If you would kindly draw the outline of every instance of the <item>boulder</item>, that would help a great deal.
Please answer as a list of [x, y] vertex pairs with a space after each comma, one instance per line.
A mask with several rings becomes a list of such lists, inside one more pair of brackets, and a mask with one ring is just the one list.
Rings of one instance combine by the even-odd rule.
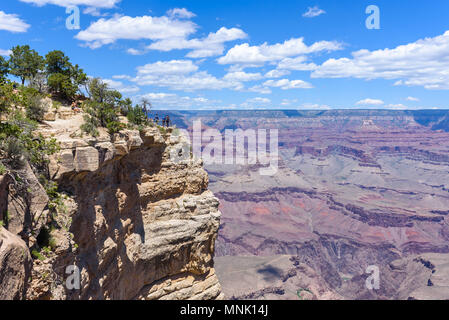
[[0, 226], [0, 300], [21, 300], [25, 298], [27, 283], [31, 273], [32, 261], [29, 250], [24, 241], [4, 228]]

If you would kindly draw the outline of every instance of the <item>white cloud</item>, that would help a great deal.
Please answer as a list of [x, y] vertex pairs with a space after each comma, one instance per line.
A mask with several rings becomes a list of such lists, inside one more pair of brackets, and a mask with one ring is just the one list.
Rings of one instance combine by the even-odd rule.
[[265, 74], [265, 77], [268, 78], [279, 78], [290, 74], [290, 71], [286, 70], [273, 69]]
[[142, 66], [137, 67], [138, 75], [142, 76], [147, 75], [163, 75], [186, 74], [198, 71], [198, 65], [193, 64], [191, 60], [173, 60], [169, 61], [160, 61]]
[[311, 18], [319, 16], [326, 13], [325, 11], [321, 9], [317, 6], [313, 6], [315, 7], [309, 7], [307, 11], [303, 14], [303, 17]]
[[4, 30], [16, 33], [22, 33], [27, 31], [30, 27], [31, 26], [21, 19], [19, 17], [17, 14], [8, 14], [3, 11], [0, 11], [0, 30]]
[[419, 40], [415, 42], [399, 46], [393, 49], [382, 49], [374, 51], [364, 50], [357, 51], [352, 53], [352, 58], [329, 59], [321, 65], [310, 75], [315, 78], [348, 78], [350, 77], [369, 80], [374, 79], [378, 79], [397, 80], [394, 85], [421, 86], [427, 89], [434, 89], [449, 90], [449, 31], [446, 31], [443, 35]]
[[263, 86], [268, 87], [272, 87], [281, 88], [282, 90], [295, 89], [308, 89], [313, 88], [313, 85], [309, 83], [302, 80], [296, 80], [282, 79], [280, 80], [269, 80], [264, 83]]
[[13, 51], [9, 50], [0, 49], [0, 56], [9, 56], [13, 53], [11, 52]]
[[271, 104], [271, 100], [267, 98], [259, 97], [254, 97], [256, 98], [251, 98], [246, 100], [245, 102], [240, 105], [240, 107], [247, 109], [262, 107], [266, 107]]
[[298, 109], [311, 110], [328, 110], [333, 109], [330, 106], [326, 105], [310, 103], [305, 103]]
[[335, 41], [320, 41], [308, 46], [304, 43], [303, 38], [293, 38], [282, 43], [271, 45], [265, 43], [259, 46], [251, 46], [247, 43], [235, 46], [228, 51], [226, 55], [218, 59], [219, 64], [261, 64], [268, 62], [278, 61], [288, 57], [292, 57], [307, 54], [323, 51], [333, 51], [342, 49], [342, 44]]
[[136, 93], [141, 90], [136, 86], [128, 86], [124, 85], [121, 81], [117, 81], [109, 79], [102, 79], [104, 83], [108, 84], [109, 87], [113, 89], [117, 90], [123, 94], [127, 94]]
[[361, 100], [356, 103], [356, 105], [370, 106], [379, 105], [383, 105], [384, 103], [385, 102], [379, 99], [375, 99], [367, 98], [368, 99]]
[[214, 100], [210, 100], [206, 98], [202, 97], [198, 97], [182, 96], [172, 93], [146, 93], [148, 94], [141, 95], [134, 97], [135, 102], [145, 98], [149, 99], [152, 103], [153, 107], [158, 108], [190, 108], [195, 107], [201, 109], [208, 107], [212, 107], [215, 105], [220, 103], [221, 101]]
[[162, 75], [148, 74], [145, 75], [141, 74], [131, 80], [140, 86], [147, 85], [170, 88], [172, 90], [187, 91], [206, 90], [218, 90], [225, 89], [242, 90], [243, 88], [242, 84], [237, 81], [230, 81], [219, 79], [205, 71], [203, 71], [190, 74], [166, 74]]
[[184, 8], [175, 8], [168, 11], [167, 14], [169, 17], [178, 18], [184, 18], [189, 19], [194, 17], [197, 16], [193, 13]]
[[127, 53], [128, 53], [132, 55], [142, 55], [146, 52], [145, 51], [132, 48], [128, 48], [130, 49], [127, 49]]
[[272, 90], [270, 88], [262, 86], [263, 85], [257, 85], [248, 89], [248, 91], [253, 92], [254, 92], [262, 94], [271, 94], [272, 92]]
[[410, 96], [405, 99], [408, 101], [417, 102], [421, 100], [418, 98], [412, 97]]
[[271, 100], [267, 98], [260, 97], [257, 97], [249, 99], [246, 101], [250, 103], [261, 104], [267, 104], [271, 103]]
[[229, 28], [222, 27], [217, 32], [209, 34], [206, 38], [200, 39], [187, 39], [184, 37], [179, 38], [174, 37], [155, 42], [147, 47], [148, 49], [161, 51], [165, 51], [189, 49], [194, 50], [187, 54], [187, 57], [192, 58], [202, 58], [220, 55], [224, 52], [224, 43], [246, 38], [247, 34], [240, 29], [236, 28], [227, 29]]
[[56, 5], [64, 7], [84, 5], [91, 7], [102, 8], [112, 8], [122, 0], [19, 0], [22, 2], [33, 4], [39, 6], [43, 6], [49, 4]]
[[102, 18], [90, 25], [87, 29], [80, 32], [75, 36], [76, 39], [84, 41], [86, 45], [94, 49], [104, 45], [111, 44], [121, 39], [134, 40], [144, 39], [157, 41], [158, 40], [177, 38], [183, 38], [195, 32], [197, 27], [193, 22], [176, 20], [166, 16], [158, 17], [145, 16], [135, 17], [116, 15], [109, 19]]
[[84, 15], [85, 14], [90, 15], [95, 17], [104, 16], [107, 14], [101, 13], [101, 12], [98, 8], [94, 7], [88, 7], [83, 10]]
[[313, 63], [306, 63], [307, 59], [305, 56], [298, 56], [300, 57], [292, 58], [286, 58], [280, 61], [278, 64], [277, 68], [280, 69], [286, 70], [303, 71], [311, 71], [316, 69], [317, 65]]
[[291, 99], [293, 100], [287, 99], [283, 99], [281, 103], [282, 106], [289, 106], [293, 104], [298, 102], [298, 100], [296, 99]]
[[244, 82], [250, 81], [254, 81], [262, 79], [264, 77], [259, 73], [247, 73], [243, 71], [239, 71], [235, 72], [231, 72], [227, 73], [224, 77], [225, 80], [232, 80]]
[[385, 106], [385, 109], [396, 110], [405, 110], [409, 109], [408, 107], [402, 104], [389, 104]]

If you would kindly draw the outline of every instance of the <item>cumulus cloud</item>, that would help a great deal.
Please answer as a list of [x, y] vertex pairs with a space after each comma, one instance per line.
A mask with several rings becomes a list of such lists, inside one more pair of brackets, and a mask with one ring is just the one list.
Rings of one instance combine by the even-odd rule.
[[211, 33], [206, 37], [202, 39], [173, 38], [169, 38], [155, 42], [147, 47], [148, 49], [162, 51], [190, 49], [193, 50], [187, 54], [187, 57], [192, 58], [202, 58], [220, 55], [224, 52], [224, 43], [246, 38], [247, 34], [240, 29], [236, 28], [227, 29], [229, 28], [222, 27], [216, 33]]
[[142, 76], [147, 75], [165, 75], [182, 74], [186, 74], [194, 72], [198, 70], [198, 66], [194, 64], [191, 60], [173, 60], [169, 61], [160, 61], [153, 63], [144, 65], [137, 68], [138, 75]]
[[142, 55], [146, 52], [145, 51], [136, 49], [134, 48], [129, 48], [128, 50], [127, 48], [127, 53], [133, 55]]
[[104, 16], [108, 14], [101, 13], [101, 11], [96, 7], [88, 7], [83, 10], [84, 15], [85, 14], [90, 15], [95, 17]]
[[15, 33], [22, 33], [27, 31], [30, 27], [31, 26], [21, 19], [19, 17], [17, 14], [8, 14], [3, 11], [0, 11], [0, 30], [4, 30], [9, 31]]
[[326, 13], [325, 11], [321, 9], [317, 6], [313, 6], [315, 7], [308, 7], [308, 9], [303, 15], [303, 17], [309, 18], [313, 18], [321, 15]]
[[167, 39], [178, 38], [183, 38], [195, 32], [197, 27], [194, 23], [190, 21], [173, 19], [165, 16], [159, 17], [143, 16], [135, 17], [115, 15], [114, 17], [107, 19], [103, 18], [91, 24], [87, 29], [80, 32], [75, 36], [76, 39], [84, 41], [86, 45], [93, 49], [98, 48], [104, 45], [111, 44], [121, 39], [130, 40], [139, 40], [144, 39], [157, 41]]
[[268, 62], [272, 62], [281, 60], [285, 58], [308, 54], [323, 51], [333, 51], [342, 49], [342, 44], [335, 41], [320, 41], [308, 46], [304, 43], [304, 38], [293, 38], [282, 43], [279, 43], [272, 45], [265, 43], [259, 46], [251, 46], [247, 43], [235, 46], [228, 51], [226, 55], [218, 59], [219, 64], [262, 64]]
[[265, 74], [265, 77], [268, 78], [279, 78], [290, 74], [290, 71], [286, 70], [273, 69]]
[[317, 65], [313, 63], [309, 63], [307, 62], [307, 58], [304, 56], [298, 56], [300, 57], [292, 58], [286, 58], [284, 59], [279, 62], [277, 68], [282, 70], [307, 71], [312, 71], [316, 69]]
[[259, 73], [247, 73], [243, 71], [239, 71], [235, 72], [231, 72], [227, 73], [224, 77], [225, 80], [232, 80], [245, 82], [250, 81], [254, 81], [262, 79], [264, 77]]
[[237, 81], [228, 81], [223, 79], [219, 79], [205, 71], [203, 71], [190, 74], [165, 74], [161, 75], [149, 74], [144, 75], [140, 74], [131, 80], [141, 86], [145, 85], [161, 87], [165, 87], [174, 90], [182, 91], [211, 90], [231, 89], [236, 90], [244, 89], [241, 83]]
[[356, 103], [356, 105], [363, 106], [377, 106], [385, 104], [383, 103], [385, 102], [379, 99], [375, 99], [367, 98], [368, 99], [361, 100]]
[[49, 4], [65, 7], [83, 5], [96, 8], [112, 8], [116, 6], [121, 0], [20, 0], [21, 2], [33, 4], [39, 6], [43, 6]]
[[240, 107], [247, 109], [254, 108], [262, 107], [266, 107], [271, 104], [271, 100], [267, 98], [261, 97], [254, 97], [256, 98], [251, 98], [246, 100], [245, 102], [240, 105]]
[[158, 108], [165, 108], [163, 109], [172, 108], [178, 109], [181, 108], [190, 108], [194, 107], [200, 109], [211, 107], [222, 102], [217, 100], [210, 100], [203, 97], [199, 97], [181, 96], [177, 94], [171, 93], [146, 93], [148, 94], [141, 95], [134, 97], [134, 101], [139, 101], [143, 98], [149, 99], [152, 103], [153, 107]]
[[379, 79], [396, 80], [395, 85], [416, 86], [421, 86], [427, 89], [434, 89], [449, 90], [449, 31], [446, 31], [443, 35], [419, 40], [415, 42], [399, 46], [393, 49], [382, 49], [374, 51], [364, 50], [357, 51], [352, 53], [352, 58], [329, 59], [313, 71], [311, 76], [315, 78], [356, 78], [369, 80], [374, 79]]
[[253, 92], [259, 93], [262, 94], [271, 94], [272, 92], [273, 91], [269, 88], [261, 85], [257, 85], [248, 89], [248, 91]]
[[196, 16], [195, 14], [189, 11], [185, 8], [175, 8], [168, 11], [167, 10], [167, 14], [169, 17], [178, 18], [183, 18], [188, 19], [192, 18]]
[[121, 81], [117, 81], [109, 79], [103, 79], [103, 82], [107, 84], [111, 88], [117, 90], [122, 93], [125, 94], [131, 94], [136, 93], [141, 90], [136, 86], [128, 86], [124, 85]]
[[313, 85], [309, 83], [302, 80], [296, 80], [282, 79], [280, 80], [269, 80], [264, 83], [263, 86], [268, 87], [272, 87], [281, 88], [282, 90], [295, 89], [308, 89], [313, 88]]
[[11, 52], [13, 51], [9, 50], [0, 49], [0, 56], [9, 56], [13, 53]]
[[421, 100], [418, 98], [409, 96], [409, 97], [406, 98], [407, 101], [417, 102]]
[[291, 106], [293, 104], [298, 102], [298, 100], [296, 99], [291, 99], [293, 100], [287, 99], [283, 99], [281, 103], [281, 106]]

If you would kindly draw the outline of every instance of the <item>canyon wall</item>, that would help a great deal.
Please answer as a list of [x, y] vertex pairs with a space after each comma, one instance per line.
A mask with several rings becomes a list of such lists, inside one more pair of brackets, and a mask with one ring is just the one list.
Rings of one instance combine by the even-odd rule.
[[[47, 123], [40, 131], [46, 136], [58, 138], [62, 150], [52, 157], [49, 170], [52, 180], [58, 183], [62, 196], [56, 204], [57, 215], [50, 210], [52, 205], [31, 171], [9, 173], [0, 177], [0, 209], [8, 214], [9, 224], [0, 229], [0, 298], [12, 299], [223, 299], [220, 285], [215, 274], [213, 256], [220, 221], [219, 202], [208, 189], [208, 176], [202, 167], [201, 161], [189, 156], [187, 160], [171, 161], [170, 155], [182, 153], [182, 138], [170, 129], [148, 128], [141, 131], [125, 131], [112, 137], [102, 131], [97, 139], [80, 137], [78, 131], [81, 114]], [[29, 190], [19, 189], [23, 183]], [[79, 270], [79, 290], [76, 283]], [[34, 189], [28, 186], [34, 181]], [[34, 254], [31, 261], [30, 250]]]

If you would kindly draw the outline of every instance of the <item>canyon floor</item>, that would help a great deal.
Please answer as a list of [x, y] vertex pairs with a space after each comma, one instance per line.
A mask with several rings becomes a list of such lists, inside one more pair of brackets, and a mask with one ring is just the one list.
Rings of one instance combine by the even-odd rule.
[[[314, 112], [280, 111], [239, 111], [173, 113], [178, 126], [192, 129], [193, 120], [202, 119], [203, 130], [213, 128], [222, 132], [227, 129], [279, 129], [279, 171], [273, 176], [259, 175], [259, 166], [205, 165], [210, 177], [210, 188], [220, 200], [222, 216], [216, 250], [216, 267], [226, 297], [235, 299], [449, 299], [449, 150], [448, 113], [443, 111], [399, 111], [350, 110]], [[369, 290], [366, 285], [368, 267], [378, 267], [380, 278], [379, 289]]]

